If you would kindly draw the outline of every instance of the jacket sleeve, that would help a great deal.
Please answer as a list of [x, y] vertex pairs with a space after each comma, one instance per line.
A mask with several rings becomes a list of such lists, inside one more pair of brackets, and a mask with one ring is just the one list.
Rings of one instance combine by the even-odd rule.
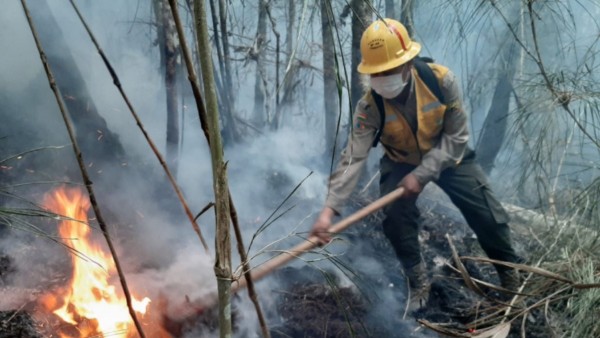
[[325, 205], [333, 209], [339, 214], [345, 203], [348, 199], [356, 186], [372, 145], [375, 135], [380, 123], [380, 117], [377, 108], [363, 97], [358, 103], [353, 119], [352, 129], [348, 141], [335, 170], [330, 177], [328, 194]]
[[437, 144], [426, 154], [422, 158], [421, 164], [414, 169], [413, 173], [421, 184], [424, 185], [431, 181], [437, 180], [443, 170], [456, 165], [461, 161], [468, 143], [469, 138], [467, 113], [464, 111], [458, 82], [454, 74], [449, 70], [442, 81], [442, 90], [447, 108], [444, 118], [444, 123], [441, 135]]

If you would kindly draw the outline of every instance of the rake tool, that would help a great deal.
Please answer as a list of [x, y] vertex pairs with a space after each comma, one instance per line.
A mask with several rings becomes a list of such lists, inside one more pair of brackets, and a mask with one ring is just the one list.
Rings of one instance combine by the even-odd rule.
[[[283, 251], [279, 254], [251, 271], [251, 278], [255, 281], [264, 277], [293, 259], [298, 257], [319, 245], [318, 237], [312, 236], [290, 249]], [[402, 196], [405, 190], [403, 187], [400, 187], [383, 196], [366, 206], [331, 226], [330, 231], [331, 234], [339, 233], [360, 220], [384, 207]], [[247, 286], [247, 280], [243, 277], [232, 284], [232, 292], [236, 292], [241, 289]]]

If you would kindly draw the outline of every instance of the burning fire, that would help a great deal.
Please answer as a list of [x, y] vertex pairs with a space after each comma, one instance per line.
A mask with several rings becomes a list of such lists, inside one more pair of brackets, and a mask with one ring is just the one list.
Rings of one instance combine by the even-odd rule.
[[[90, 207], [90, 203], [86, 195], [79, 189], [60, 188], [47, 195], [44, 203], [46, 208], [60, 215], [68, 217], [73, 220], [62, 220], [59, 226], [59, 233], [64, 243], [74, 249], [72, 260], [73, 269], [70, 283], [61, 295], [48, 295], [43, 301], [44, 307], [58, 316], [65, 322], [77, 326], [78, 337], [87, 337], [93, 335], [97, 337], [116, 337], [123, 338], [131, 336], [135, 329], [127, 307], [126, 300], [116, 287], [109, 282], [110, 277], [116, 275], [116, 270], [112, 258], [98, 245], [91, 242], [87, 214]], [[139, 300], [132, 296], [133, 308], [140, 314], [145, 314], [150, 298]], [[72, 335], [60, 333], [60, 338], [68, 338]]]

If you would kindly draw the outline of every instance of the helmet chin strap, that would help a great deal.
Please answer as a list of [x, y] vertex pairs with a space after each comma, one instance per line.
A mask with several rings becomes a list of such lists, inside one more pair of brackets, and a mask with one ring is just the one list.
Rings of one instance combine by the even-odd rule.
[[408, 61], [407, 63], [403, 65], [404, 67], [402, 70], [402, 75], [403, 79], [405, 82], [409, 82], [412, 77], [412, 61]]

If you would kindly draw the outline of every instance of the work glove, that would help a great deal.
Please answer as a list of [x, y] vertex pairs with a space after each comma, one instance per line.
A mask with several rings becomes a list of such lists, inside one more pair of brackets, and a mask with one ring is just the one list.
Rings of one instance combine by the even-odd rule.
[[410, 173], [405, 176], [399, 184], [400, 187], [404, 187], [405, 191], [401, 198], [416, 198], [422, 191], [423, 187], [414, 174]]
[[335, 214], [334, 210], [326, 206], [321, 212], [313, 225], [311, 230], [309, 234], [309, 238], [314, 236], [314, 240], [320, 245], [328, 244], [331, 240], [331, 234], [329, 233], [329, 229], [332, 223], [332, 219]]

